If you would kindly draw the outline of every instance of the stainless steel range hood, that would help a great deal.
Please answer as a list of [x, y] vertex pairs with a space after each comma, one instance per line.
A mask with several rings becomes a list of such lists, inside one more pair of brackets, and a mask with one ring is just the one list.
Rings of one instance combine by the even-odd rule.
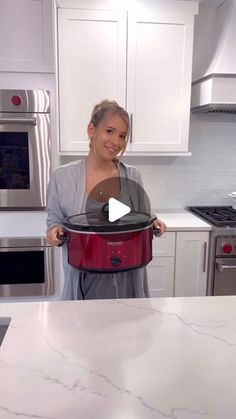
[[214, 23], [215, 33], [210, 34], [214, 37], [214, 42], [211, 54], [208, 58], [208, 65], [203, 75], [192, 82], [192, 87], [191, 108], [192, 112], [203, 112], [226, 113], [236, 114], [236, 29], [236, 0], [222, 0], [221, 6], [214, 10]]

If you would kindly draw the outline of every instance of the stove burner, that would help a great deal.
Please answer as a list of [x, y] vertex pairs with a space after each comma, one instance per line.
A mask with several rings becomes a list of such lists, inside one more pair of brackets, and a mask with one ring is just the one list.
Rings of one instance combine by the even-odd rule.
[[236, 210], [229, 206], [206, 206], [208, 207], [200, 206], [192, 206], [187, 208], [194, 213], [198, 215], [207, 221], [208, 221], [217, 226], [226, 227], [224, 226], [229, 226], [236, 227]]

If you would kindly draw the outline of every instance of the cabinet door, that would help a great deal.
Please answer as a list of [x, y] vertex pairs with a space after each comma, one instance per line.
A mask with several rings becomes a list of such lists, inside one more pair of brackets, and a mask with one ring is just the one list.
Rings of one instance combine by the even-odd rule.
[[167, 232], [160, 237], [153, 237], [153, 257], [152, 261], [148, 265], [147, 270], [148, 276], [148, 280], [150, 292], [151, 297], [172, 297], [174, 290], [174, 267], [175, 245], [175, 232]]
[[189, 13], [180, 12], [174, 3], [170, 8], [164, 6], [160, 11], [153, 12], [150, 16], [144, 14], [136, 15], [130, 13], [128, 24], [128, 65], [127, 88], [127, 107], [132, 116], [132, 139], [126, 154], [148, 154], [158, 152], [188, 152], [188, 147], [190, 104], [193, 34], [194, 20], [193, 10]]
[[174, 257], [166, 257], [160, 258], [155, 256], [148, 265], [147, 271], [148, 275], [148, 283], [151, 297], [173, 297], [174, 293]]
[[73, 9], [58, 9], [58, 44], [59, 66], [59, 95], [60, 117], [60, 152], [85, 152], [89, 151], [87, 132], [87, 128], [94, 105], [104, 99], [116, 99], [121, 106], [125, 106], [126, 68], [126, 38], [127, 16], [126, 12]]
[[13, 72], [54, 72], [54, 59], [53, 36], [53, 2], [50, 0], [20, 0], [1, 0], [0, 11], [0, 33], [1, 37], [0, 48], [0, 71]]
[[177, 232], [176, 249], [175, 287], [175, 296], [206, 296], [207, 269], [208, 249], [209, 236], [209, 232]]

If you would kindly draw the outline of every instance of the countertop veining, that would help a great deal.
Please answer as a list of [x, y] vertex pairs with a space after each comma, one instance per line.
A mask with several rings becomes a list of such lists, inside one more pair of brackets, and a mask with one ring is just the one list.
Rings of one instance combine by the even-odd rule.
[[142, 299], [23, 303], [0, 304], [0, 317], [11, 317], [11, 321], [0, 351], [0, 419], [26, 418], [49, 419], [195, 419], [203, 418], [214, 419], [234, 419], [236, 415], [235, 389], [236, 385], [236, 296], [213, 297]]

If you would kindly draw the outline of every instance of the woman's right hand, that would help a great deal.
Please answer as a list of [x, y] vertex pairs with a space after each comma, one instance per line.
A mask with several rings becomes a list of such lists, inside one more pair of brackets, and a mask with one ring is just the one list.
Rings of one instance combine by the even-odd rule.
[[64, 227], [60, 225], [58, 225], [53, 227], [48, 231], [47, 236], [47, 240], [49, 244], [53, 246], [57, 246], [62, 244], [63, 239], [61, 240], [57, 237], [63, 236], [63, 235], [65, 231]]

